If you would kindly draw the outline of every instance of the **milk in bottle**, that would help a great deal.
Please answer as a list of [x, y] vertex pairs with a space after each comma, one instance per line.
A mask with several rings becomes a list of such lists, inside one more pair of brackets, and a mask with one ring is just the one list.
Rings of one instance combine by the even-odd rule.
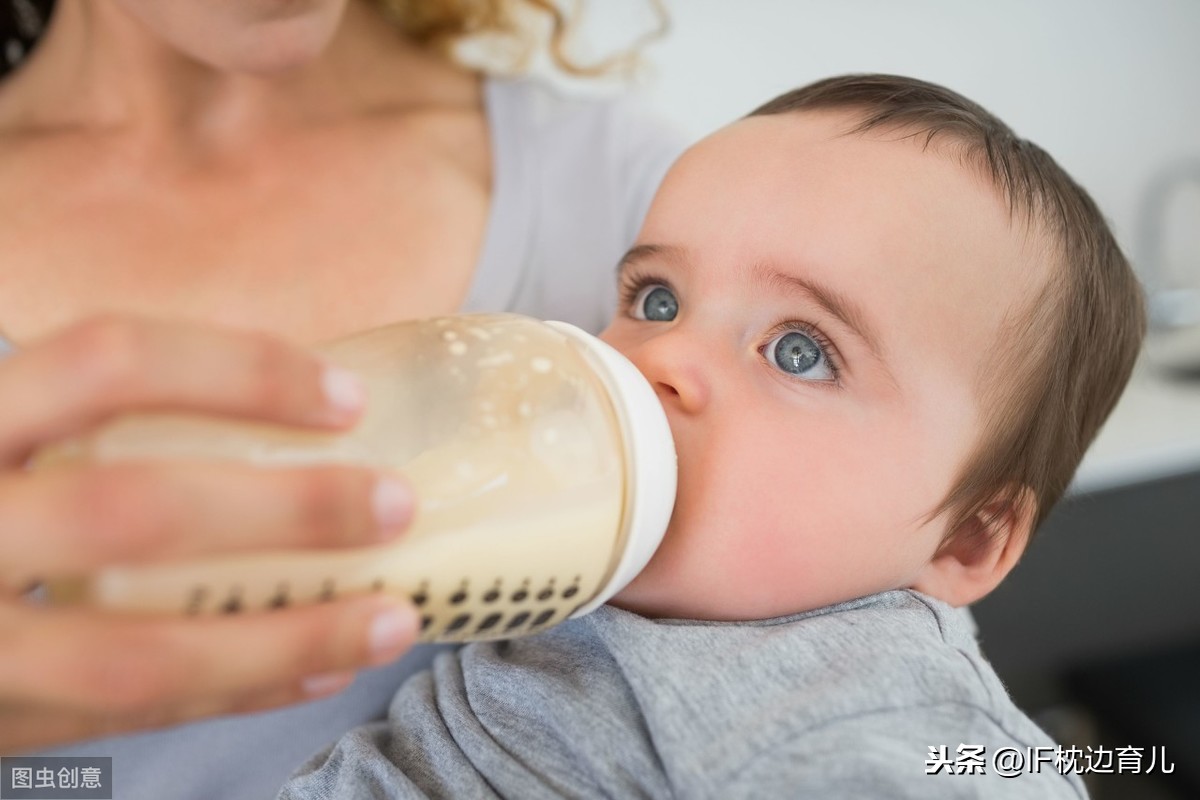
[[357, 372], [366, 385], [369, 405], [357, 427], [339, 434], [304, 432], [257, 424], [178, 415], [140, 415], [119, 419], [90, 435], [38, 455], [36, 468], [47, 469], [84, 459], [102, 462], [180, 457], [240, 460], [267, 466], [338, 462], [398, 469], [412, 483], [418, 502], [413, 524], [397, 541], [376, 547], [339, 551], [284, 552], [108, 569], [92, 576], [50, 582], [52, 599], [131, 611], [201, 614], [233, 613], [314, 602], [351, 592], [402, 592], [421, 608], [424, 641], [501, 638], [531, 633], [597, 607], [627, 584], [649, 560], [668, 523], [675, 491], [674, 451], [666, 419], [651, 387], [629, 361], [597, 339], [565, 323], [547, 323], [512, 314], [451, 316], [401, 323], [343, 339], [318, 349], [323, 358]]

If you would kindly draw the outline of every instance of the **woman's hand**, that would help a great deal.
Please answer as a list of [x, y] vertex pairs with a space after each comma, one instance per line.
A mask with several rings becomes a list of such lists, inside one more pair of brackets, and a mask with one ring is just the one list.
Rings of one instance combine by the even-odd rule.
[[359, 546], [379, 543], [407, 526], [412, 506], [405, 486], [368, 468], [324, 467], [273, 470], [189, 462], [78, 466], [30, 472], [23, 467], [30, 454], [41, 446], [81, 432], [115, 414], [143, 410], [195, 411], [314, 428], [341, 428], [355, 421], [363, 394], [352, 375], [324, 365], [312, 354], [261, 335], [115, 317], [86, 322], [0, 361], [0, 731], [0, 753], [214, 715], [264, 709], [333, 693], [349, 685], [357, 668], [390, 661], [409, 648], [417, 635], [417, 615], [405, 601], [378, 596], [237, 617], [186, 619], [112, 614], [90, 609], [41, 607], [21, 599], [29, 581], [78, 574], [112, 563], [172, 559], [233, 550]]

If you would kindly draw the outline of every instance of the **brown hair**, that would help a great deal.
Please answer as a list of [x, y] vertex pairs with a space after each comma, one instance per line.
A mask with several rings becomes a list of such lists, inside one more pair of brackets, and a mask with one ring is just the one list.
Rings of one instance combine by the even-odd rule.
[[[864, 117], [849, 133], [888, 129], [923, 138], [925, 148], [937, 137], [958, 146], [964, 161], [981, 170], [1002, 193], [1014, 215], [1044, 237], [1054, 272], [1027, 310], [1007, 322], [1008, 345], [996, 349], [979, 370], [985, 408], [991, 412], [977, 444], [949, 492], [929, 518], [949, 512], [951, 533], [975, 517], [1005, 513], [992, 502], [1023, 503], [1030, 492], [1036, 504], [1035, 530], [1066, 489], [1084, 453], [1115, 404], [1129, 378], [1145, 332], [1144, 298], [1137, 280], [1094, 201], [1044, 150], [1022, 138], [981, 106], [941, 86], [909, 78], [886, 75], [849, 75], [823, 80], [785, 94], [754, 110], [750, 117], [829, 108], [860, 111]], [[995, 375], [1013, 376], [1009, 381], [994, 380]]]
[[[554, 66], [571, 76], [597, 76], [636, 66], [638, 53], [643, 45], [665, 34], [668, 26], [668, 17], [662, 0], [647, 0], [648, 7], [655, 17], [656, 26], [638, 37], [629, 47], [595, 62], [582, 64], [569, 53], [570, 39], [583, 9], [577, 3], [573, 14], [566, 13], [555, 0], [376, 0], [391, 20], [411, 39], [454, 60], [459, 60], [458, 47], [464, 42], [487, 39], [489, 47], [488, 71], [515, 72], [523, 70], [544, 37], [545, 48]], [[538, 26], [549, 24], [548, 36], [541, 37]]]

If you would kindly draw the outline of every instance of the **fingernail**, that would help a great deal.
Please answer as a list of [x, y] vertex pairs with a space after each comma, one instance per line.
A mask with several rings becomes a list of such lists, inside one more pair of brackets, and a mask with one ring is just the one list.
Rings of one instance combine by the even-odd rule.
[[352, 671], [339, 671], [309, 676], [302, 681], [302, 688], [305, 694], [310, 697], [320, 697], [336, 693], [344, 689], [353, 683], [356, 674]]
[[407, 484], [394, 477], [384, 476], [378, 480], [373, 489], [371, 499], [373, 513], [382, 539], [389, 540], [397, 533], [406, 528], [412, 517], [413, 505], [413, 495]]
[[351, 371], [337, 366], [327, 366], [324, 370], [321, 380], [323, 392], [329, 405], [340, 417], [357, 413], [365, 405], [366, 393], [361, 379]]
[[406, 650], [414, 640], [418, 621], [415, 611], [408, 606], [391, 606], [375, 614], [369, 626], [368, 642], [371, 664], [376, 665], [389, 662]]

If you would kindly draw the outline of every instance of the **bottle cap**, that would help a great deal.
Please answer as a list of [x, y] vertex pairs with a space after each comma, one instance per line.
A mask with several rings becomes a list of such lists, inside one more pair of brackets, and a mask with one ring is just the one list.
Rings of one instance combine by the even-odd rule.
[[619, 352], [599, 339], [568, 323], [550, 320], [547, 324], [579, 344], [611, 395], [622, 431], [626, 466], [626, 488], [622, 521], [625, 545], [617, 563], [608, 580], [595, 596], [570, 616], [577, 617], [588, 613], [608, 601], [629, 583], [646, 565], [660, 544], [669, 523], [676, 496], [677, 466], [674, 443], [664, 410], [651, 385], [635, 366]]

